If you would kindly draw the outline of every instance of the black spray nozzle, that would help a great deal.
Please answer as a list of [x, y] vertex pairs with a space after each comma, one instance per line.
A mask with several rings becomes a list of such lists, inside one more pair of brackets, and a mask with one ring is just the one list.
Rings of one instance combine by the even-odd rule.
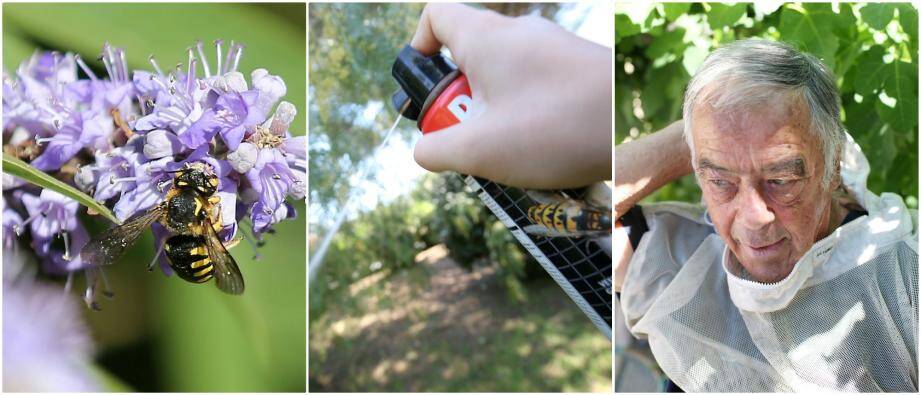
[[392, 75], [399, 85], [401, 89], [394, 94], [391, 99], [394, 108], [405, 117], [416, 121], [424, 112], [433, 99], [441, 92], [448, 82], [452, 81], [458, 74], [457, 67], [447, 58], [440, 53], [427, 57], [407, 44], [398, 55], [392, 67]]

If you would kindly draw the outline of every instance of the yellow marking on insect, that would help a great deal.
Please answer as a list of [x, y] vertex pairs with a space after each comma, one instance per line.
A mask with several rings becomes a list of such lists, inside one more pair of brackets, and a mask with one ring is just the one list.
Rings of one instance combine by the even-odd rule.
[[553, 221], [552, 217], [557, 208], [556, 206], [546, 206], [542, 213], [542, 222], [545, 226], [552, 227]]
[[207, 256], [207, 251], [204, 247], [200, 246], [194, 248], [189, 251], [191, 255]]
[[202, 278], [197, 280], [196, 282], [201, 283], [202, 283], [206, 282], [212, 278], [212, 274], [208, 274], [208, 275]]
[[566, 227], [566, 229], [574, 233], [577, 229], [577, 224], [574, 219], [570, 217], [571, 218], [567, 218]]
[[195, 199], [195, 204], [194, 215], [197, 216], [201, 211], [203, 206], [202, 206], [201, 202], [197, 199]]
[[168, 244], [164, 244], [164, 250], [168, 252], [170, 251], [170, 245]]
[[212, 204], [216, 204], [220, 203], [221, 200], [220, 197], [215, 195], [208, 198], [208, 202]]
[[188, 185], [188, 183], [184, 181], [177, 181], [176, 184], [178, 186], [184, 186]]
[[211, 272], [213, 270], [213, 266], [212, 265], [208, 265], [208, 266], [194, 273], [195, 278], [196, 277], [199, 277]]
[[210, 257], [206, 257], [202, 259], [197, 261], [196, 261], [191, 264], [191, 268], [195, 269], [206, 265], [210, 263], [211, 262]]
[[566, 211], [560, 208], [558, 208], [555, 212], [553, 216], [553, 227], [558, 230], [564, 229], [564, 221], [566, 218]]

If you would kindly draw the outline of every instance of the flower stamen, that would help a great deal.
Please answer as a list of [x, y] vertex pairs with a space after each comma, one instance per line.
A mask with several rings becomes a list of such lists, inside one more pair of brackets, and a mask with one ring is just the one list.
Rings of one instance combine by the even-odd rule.
[[197, 40], [196, 45], [197, 51], [202, 62], [202, 65], [206, 78], [210, 78], [211, 74], [209, 68], [210, 67], [204, 54], [201, 40]]
[[[162, 71], [158, 65], [153, 54], [151, 54], [148, 59], [151, 64], [158, 74], [158, 75], [162, 77], [164, 75]], [[153, 76], [150, 77], [153, 79]]]
[[219, 39], [214, 41], [214, 45], [216, 46], [216, 50], [217, 56], [216, 55], [217, 63], [217, 75], [223, 75], [222, 68], [222, 46], [223, 40]]

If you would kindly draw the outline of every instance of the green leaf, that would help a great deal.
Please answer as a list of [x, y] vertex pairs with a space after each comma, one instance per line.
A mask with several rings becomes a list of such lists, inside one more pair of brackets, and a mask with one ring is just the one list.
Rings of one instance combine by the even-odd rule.
[[912, 54], [912, 60], [917, 64], [918, 41], [917, 43], [918, 27], [918, 13], [916, 8], [910, 3], [901, 3], [897, 5], [899, 12], [899, 22], [904, 32], [908, 35], [911, 42]]
[[664, 3], [663, 6], [665, 17], [669, 20], [674, 20], [688, 12], [691, 6], [691, 3]]
[[685, 29], [681, 28], [676, 28], [676, 29], [666, 33], [656, 38], [646, 50], [647, 57], [654, 60], [671, 53], [681, 53], [686, 45], [683, 40]]
[[654, 8], [654, 4], [650, 3], [615, 3], [615, 14], [622, 14], [627, 15], [632, 22], [638, 25], [641, 25], [647, 21], [649, 15]]
[[857, 138], [866, 134], [873, 130], [878, 130], [878, 125], [879, 117], [875, 109], [876, 96], [863, 97], [862, 102], [858, 103], [854, 101], [849, 101], [844, 105], [845, 117], [845, 125], [853, 137]]
[[883, 30], [888, 23], [892, 20], [895, 7], [895, 4], [877, 3], [870, 3], [859, 10], [860, 13], [864, 21], [872, 28], [878, 30]]
[[893, 108], [882, 104], [878, 106], [882, 116], [892, 127], [896, 132], [909, 133], [917, 125], [918, 111], [918, 103], [916, 90], [917, 82], [917, 67], [907, 62], [896, 60], [888, 65], [891, 71], [884, 83], [883, 87], [887, 95], [898, 100]]
[[839, 44], [838, 39], [833, 33], [838, 17], [831, 9], [829, 5], [814, 5], [808, 8], [789, 6], [784, 7], [781, 13], [781, 21], [778, 27], [782, 39], [787, 42], [799, 44], [800, 49], [814, 54], [833, 70], [835, 66], [835, 54]]
[[860, 72], [858, 77], [854, 82], [854, 87], [856, 92], [863, 96], [869, 96], [873, 95], [877, 89], [881, 88], [884, 82], [888, 77], [888, 73], [891, 71], [883, 61], [883, 57], [885, 53], [884, 48], [878, 45], [875, 45], [857, 58], [857, 67]]
[[719, 30], [726, 26], [732, 26], [741, 19], [742, 16], [745, 15], [747, 9], [748, 3], [740, 3], [732, 5], [727, 5], [716, 3], [708, 3], [711, 9], [707, 14], [708, 23], [713, 30]]
[[19, 159], [4, 153], [2, 162], [3, 166], [3, 172], [17, 177], [25, 181], [46, 189], [54, 191], [73, 199], [88, 208], [101, 214], [114, 223], [119, 224], [120, 222], [111, 212], [110, 210], [89, 196], [81, 192], [75, 188], [33, 167]]
[[614, 23], [615, 31], [615, 43], [619, 42], [622, 38], [634, 35], [640, 32], [641, 30], [639, 25], [633, 23], [627, 15], [621, 14], [616, 14]]
[[682, 64], [689, 75], [693, 75], [702, 64], [710, 52], [707, 48], [696, 46], [689, 46], [684, 50]]

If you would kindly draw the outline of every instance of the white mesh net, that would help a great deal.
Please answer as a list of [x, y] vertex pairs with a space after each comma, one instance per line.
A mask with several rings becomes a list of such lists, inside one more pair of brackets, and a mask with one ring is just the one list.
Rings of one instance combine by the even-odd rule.
[[[907, 209], [899, 197], [887, 193], [879, 197], [865, 190], [856, 195], [869, 214], [848, 223], [818, 243], [798, 263], [793, 273], [780, 283], [768, 285], [739, 279], [724, 265], [726, 246], [705, 219], [703, 207], [672, 203], [646, 205], [642, 209], [650, 227], [634, 253], [623, 284], [621, 299], [626, 325], [635, 336], [646, 337], [660, 368], [682, 389], [689, 392], [770, 392], [822, 390], [888, 392], [916, 392], [918, 388], [917, 357], [918, 313], [917, 211]], [[861, 179], [847, 186], [861, 185]]]

